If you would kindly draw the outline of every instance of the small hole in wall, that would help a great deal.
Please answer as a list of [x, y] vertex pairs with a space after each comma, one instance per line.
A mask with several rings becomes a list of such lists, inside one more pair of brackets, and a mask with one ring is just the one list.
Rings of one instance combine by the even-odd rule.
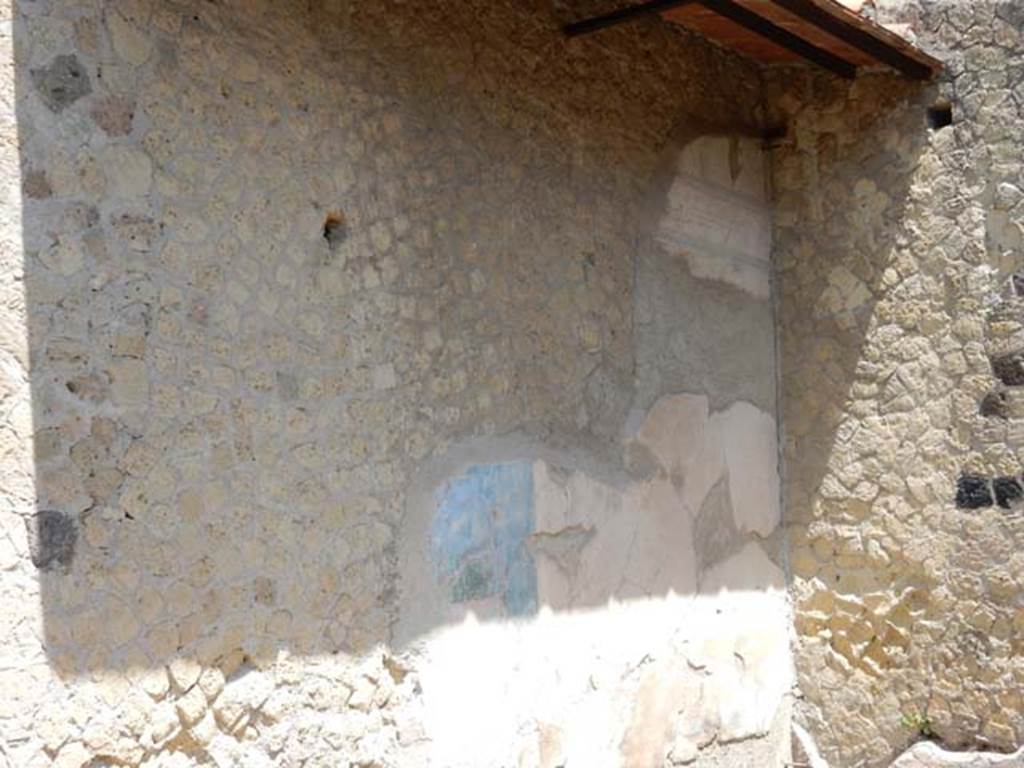
[[953, 120], [953, 114], [952, 105], [950, 101], [942, 99], [929, 106], [927, 110], [927, 120], [929, 127], [933, 130], [938, 130], [952, 124]]
[[343, 212], [338, 211], [328, 212], [323, 226], [322, 235], [332, 249], [341, 244], [347, 236], [347, 226], [345, 217]]
[[985, 417], [1007, 419], [1010, 414], [1010, 403], [1006, 392], [997, 390], [987, 393], [982, 400], [980, 406], [980, 414]]

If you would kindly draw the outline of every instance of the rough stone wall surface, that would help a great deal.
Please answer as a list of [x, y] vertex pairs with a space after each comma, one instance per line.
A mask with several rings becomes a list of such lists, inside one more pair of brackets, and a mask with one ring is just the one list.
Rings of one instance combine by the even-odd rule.
[[[784, 464], [784, 493], [798, 639], [796, 660], [801, 691], [798, 713], [831, 766], [882, 766], [913, 741], [930, 735], [950, 747], [1013, 751], [1024, 739], [1024, 520], [1019, 502], [1024, 462], [1019, 364], [1024, 306], [1019, 295], [1024, 215], [1024, 47], [1020, 3], [886, 2], [875, 4], [880, 21], [905, 25], [949, 67], [938, 84], [922, 90], [881, 75], [845, 85], [821, 77], [777, 78], [768, 98], [787, 118], [790, 130], [773, 154]], [[929, 129], [926, 110], [943, 97], [952, 102], [952, 126]]]
[[1005, 754], [989, 752], [956, 752], [945, 750], [931, 742], [920, 742], [910, 749], [893, 764], [891, 768], [1020, 768], [1024, 763], [1024, 748], [1012, 754]]
[[779, 765], [788, 757], [789, 623], [781, 572], [765, 176], [755, 133], [763, 120], [760, 75], [750, 64], [653, 22], [567, 43], [547, 2], [300, 2], [296, 0], [4, 0], [1, 5], [0, 290], [0, 766], [292, 766]]

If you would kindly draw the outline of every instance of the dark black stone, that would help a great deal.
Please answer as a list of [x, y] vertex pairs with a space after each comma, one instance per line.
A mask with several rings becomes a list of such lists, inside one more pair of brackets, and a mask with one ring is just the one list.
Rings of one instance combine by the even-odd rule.
[[31, 79], [46, 104], [55, 112], [59, 113], [79, 99], [92, 92], [87, 72], [77, 57], [70, 55], [59, 55], [47, 66], [31, 70]]
[[980, 407], [980, 415], [987, 417], [996, 417], [1006, 419], [1009, 415], [1009, 408], [1008, 399], [1006, 393], [1001, 391], [992, 391], [983, 398]]
[[960, 476], [957, 483], [956, 502], [957, 507], [963, 509], [975, 509], [993, 506], [993, 499], [988, 479], [979, 475], [965, 474]]
[[1012, 275], [1012, 284], [1014, 289], [1014, 293], [1018, 296], [1024, 296], [1024, 274], [1018, 274], [1020, 273]]
[[43, 510], [37, 513], [27, 520], [30, 555], [33, 565], [42, 570], [51, 570], [56, 565], [69, 566], [73, 558], [77, 539], [77, 526], [75, 520], [70, 516], [58, 511]]
[[1016, 478], [1010, 477], [1000, 477], [994, 479], [993, 484], [996, 502], [1001, 508], [1008, 509], [1021, 499], [1024, 495], [1024, 488]]
[[1009, 386], [1017, 386], [1024, 385], [1024, 351], [1017, 351], [1009, 354], [991, 358], [991, 362], [994, 374], [1000, 381]]

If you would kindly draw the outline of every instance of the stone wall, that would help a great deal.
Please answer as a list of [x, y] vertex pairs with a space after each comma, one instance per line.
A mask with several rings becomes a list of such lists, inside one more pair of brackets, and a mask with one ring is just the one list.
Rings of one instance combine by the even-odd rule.
[[780, 561], [767, 177], [758, 136], [764, 117], [760, 73], [748, 63], [654, 21], [567, 43], [549, 2], [300, 2], [296, 0], [8, 0], [2, 3], [0, 419], [0, 766], [338, 766], [779, 765], [788, 756], [789, 620]]
[[[1022, 267], [1024, 67], [1021, 5], [1013, 2], [879, 2], [875, 11], [881, 20], [905, 25], [949, 67], [937, 86], [920, 90], [885, 76], [865, 77], [847, 86], [818, 76], [777, 78], [767, 97], [789, 122], [788, 134], [773, 153], [785, 492], [798, 642], [799, 716], [832, 766], [883, 766], [912, 741], [933, 736], [949, 747], [1011, 751], [1024, 740], [1024, 521], [1019, 503], [1023, 463], [1018, 362], [1024, 316], [1015, 271]], [[940, 128], [943, 101], [952, 105], [952, 125]]]

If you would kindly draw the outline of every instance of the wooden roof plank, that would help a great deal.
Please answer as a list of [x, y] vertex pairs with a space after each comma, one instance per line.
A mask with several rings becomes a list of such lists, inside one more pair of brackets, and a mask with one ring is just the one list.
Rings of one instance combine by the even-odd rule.
[[[840, 18], [837, 14], [825, 9], [813, 0], [771, 0], [777, 5], [848, 44], [861, 50], [880, 62], [888, 65], [910, 78], [922, 80], [930, 79], [935, 73], [938, 62], [931, 66], [901, 49], [910, 46], [898, 36], [865, 20], [857, 14], [833, 2], [846, 18]], [[891, 40], [882, 40], [883, 35]]]
[[762, 64], [781, 64], [805, 61], [802, 57], [762, 37], [698, 4], [695, 4], [664, 14], [664, 18], [714, 42]]
[[860, 67], [878, 66], [879, 62], [875, 58], [827, 33], [821, 29], [792, 14], [770, 0], [734, 0], [748, 9], [816, 45]]
[[857, 66], [888, 65], [911, 79], [928, 80], [942, 70], [942, 64], [901, 37], [833, 0], [643, 0], [602, 15], [570, 23], [563, 28], [566, 35], [572, 37], [593, 32], [646, 16], [657, 14], [765, 63], [785, 62], [795, 56], [815, 63], [846, 78], [855, 77]]
[[823, 48], [821, 48], [731, 0], [700, 0], [701, 5], [784, 48], [845, 78], [850, 79], [856, 77], [856, 66]]
[[565, 25], [562, 30], [567, 37], [574, 37], [593, 32], [625, 22], [642, 16], [657, 14], [697, 2], [697, 0], [648, 0], [635, 5], [623, 7], [602, 15], [585, 19]]

